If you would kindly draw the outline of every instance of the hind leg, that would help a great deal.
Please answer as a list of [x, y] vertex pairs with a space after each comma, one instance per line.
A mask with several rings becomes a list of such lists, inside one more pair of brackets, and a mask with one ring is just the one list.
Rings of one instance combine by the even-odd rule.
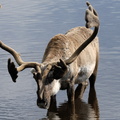
[[93, 87], [94, 87], [97, 75], [98, 65], [98, 61], [97, 61], [94, 72], [93, 73], [90, 77], [89, 80], [90, 84], [90, 88]]
[[83, 98], [82, 97], [88, 84], [88, 81], [84, 81], [84, 82], [79, 84], [76, 89], [75, 92], [75, 99], [79, 98]]
[[90, 77], [89, 79], [90, 83], [90, 87], [94, 87], [94, 86], [96, 79], [96, 74], [93, 73]]

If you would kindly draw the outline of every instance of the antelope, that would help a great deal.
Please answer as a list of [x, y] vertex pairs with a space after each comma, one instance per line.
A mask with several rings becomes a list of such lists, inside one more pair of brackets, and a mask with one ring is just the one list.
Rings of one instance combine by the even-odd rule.
[[[74, 98], [75, 94], [74, 85], [77, 84], [79, 88], [82, 85], [86, 85], [87, 83], [87, 79], [89, 79], [90, 84], [90, 88], [94, 87], [94, 86], [96, 79], [98, 65], [99, 53], [99, 46], [98, 37], [96, 37], [99, 29], [99, 19], [98, 15], [96, 11], [89, 2], [86, 2], [88, 8], [86, 11], [85, 15], [86, 27], [76, 27], [70, 30], [66, 33], [64, 34], [60, 34], [56, 35], [52, 38], [48, 44], [43, 57], [42, 62], [43, 63], [33, 62], [27, 62], [23, 61], [20, 55], [20, 54], [10, 47], [5, 44], [1, 41], [0, 42], [0, 47], [4, 50], [8, 52], [13, 56], [15, 60], [18, 65], [18, 67], [15, 66], [14, 61], [13, 63], [9, 57], [8, 62], [8, 71], [14, 83], [16, 80], [19, 72], [22, 71], [27, 68], [33, 68], [32, 73], [35, 80], [37, 84], [37, 104], [40, 108], [49, 109], [50, 103], [52, 101], [52, 97], [53, 97], [57, 94], [59, 90], [67, 90], [68, 101], [74, 101], [75, 97]], [[94, 27], [94, 30], [91, 30], [92, 27]], [[79, 98], [79, 93], [78, 96]]]

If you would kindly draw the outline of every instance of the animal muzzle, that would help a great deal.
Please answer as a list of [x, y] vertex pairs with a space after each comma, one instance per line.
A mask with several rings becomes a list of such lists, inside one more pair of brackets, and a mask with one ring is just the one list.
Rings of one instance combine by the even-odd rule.
[[50, 104], [50, 102], [46, 99], [37, 99], [37, 104], [39, 108], [48, 109]]

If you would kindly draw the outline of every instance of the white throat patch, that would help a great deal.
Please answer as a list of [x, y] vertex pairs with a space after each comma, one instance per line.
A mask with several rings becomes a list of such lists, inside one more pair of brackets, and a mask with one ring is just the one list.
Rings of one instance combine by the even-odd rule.
[[58, 94], [57, 93], [60, 89], [61, 86], [59, 80], [53, 80], [52, 87], [52, 95]]

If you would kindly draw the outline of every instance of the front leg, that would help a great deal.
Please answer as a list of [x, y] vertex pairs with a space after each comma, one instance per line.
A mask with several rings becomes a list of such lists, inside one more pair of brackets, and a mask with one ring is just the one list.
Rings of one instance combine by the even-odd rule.
[[74, 84], [70, 82], [68, 84], [67, 90], [68, 102], [73, 102], [74, 100], [74, 94], [75, 96], [74, 89]]
[[49, 110], [48, 108], [48, 113], [51, 112], [56, 112], [57, 110], [57, 106], [56, 95], [52, 96], [51, 95], [51, 100]]

